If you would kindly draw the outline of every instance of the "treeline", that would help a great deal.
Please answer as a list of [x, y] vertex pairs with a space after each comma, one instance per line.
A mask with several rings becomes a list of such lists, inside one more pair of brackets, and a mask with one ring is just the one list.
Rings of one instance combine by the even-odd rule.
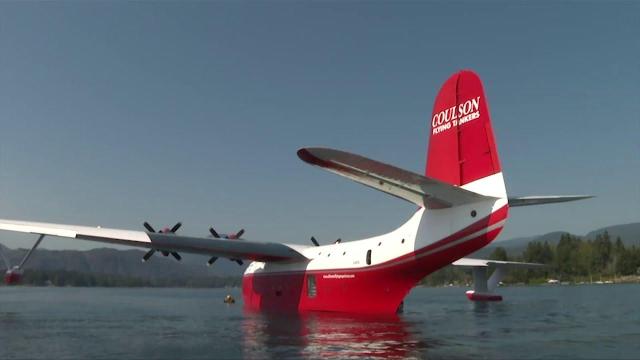
[[[607, 231], [592, 240], [588, 240], [569, 234], [563, 234], [556, 245], [537, 241], [530, 242], [522, 253], [515, 256], [510, 257], [504, 248], [498, 246], [488, 258], [496, 260], [541, 263], [549, 266], [538, 270], [524, 269], [510, 269], [507, 276], [504, 280], [505, 283], [540, 283], [552, 278], [562, 281], [577, 282], [588, 282], [604, 280], [613, 280], [618, 277], [632, 275], [640, 275], [640, 248], [633, 246], [626, 247], [619, 236], [613, 242]], [[425, 278], [424, 283], [428, 285], [438, 286], [451, 283], [458, 284], [472, 284], [471, 272], [462, 268], [449, 266]]]
[[107, 274], [87, 273], [71, 271], [57, 270], [25, 270], [21, 283], [22, 285], [43, 286], [64, 286], [87, 287], [174, 287], [207, 288], [234, 287], [240, 286], [241, 282], [241, 277], [226, 276], [224, 277], [214, 276], [207, 276], [191, 278], [155, 278], [145, 279], [141, 278]]

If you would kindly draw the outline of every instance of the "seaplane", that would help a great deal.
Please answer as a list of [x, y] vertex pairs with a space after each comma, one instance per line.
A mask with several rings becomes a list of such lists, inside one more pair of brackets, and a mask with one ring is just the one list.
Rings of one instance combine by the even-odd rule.
[[[265, 242], [242, 239], [243, 231], [224, 237], [210, 228], [210, 236], [197, 237], [178, 235], [179, 225], [157, 232], [145, 223], [145, 231], [10, 220], [0, 220], [0, 230], [36, 234], [38, 240], [18, 267], [8, 269], [5, 278], [15, 284], [28, 257], [45, 236], [60, 237], [125, 245], [149, 249], [143, 260], [147, 260], [156, 252], [179, 259], [181, 252], [208, 255], [210, 266], [219, 258], [251, 261], [243, 274], [242, 289], [244, 306], [253, 310], [318, 311], [370, 314], [393, 314], [402, 309], [405, 296], [427, 275], [450, 264], [471, 267], [475, 288], [466, 292], [466, 296], [472, 301], [497, 301], [503, 298], [494, 291], [509, 267], [535, 267], [539, 264], [473, 259], [465, 257], [491, 243], [505, 226], [510, 208], [578, 200], [592, 197], [587, 195], [508, 197], [492, 127], [487, 99], [479, 76], [471, 70], [462, 70], [454, 74], [445, 81], [436, 97], [429, 125], [429, 137], [424, 175], [344, 151], [320, 147], [299, 148], [297, 155], [302, 161], [406, 201], [416, 208], [415, 213], [401, 226], [385, 234], [360, 240], [334, 242], [322, 245], [314, 237], [308, 246], [294, 243]], [[490, 278], [488, 268], [494, 269]]]

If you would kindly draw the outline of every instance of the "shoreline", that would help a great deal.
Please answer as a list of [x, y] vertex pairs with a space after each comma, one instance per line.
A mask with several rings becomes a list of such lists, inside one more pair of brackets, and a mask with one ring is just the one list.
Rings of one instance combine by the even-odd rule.
[[[504, 283], [499, 286], [502, 287], [512, 287], [545, 286], [572, 286], [595, 285], [609, 285], [632, 284], [640, 284], [640, 275], [626, 275], [628, 276], [610, 277], [602, 277], [595, 281], [584, 281], [580, 280], [562, 281], [555, 283], [548, 283], [547, 280], [543, 281], [536, 281], [528, 283]], [[415, 287], [445, 288], [449, 287], [466, 288], [472, 288], [474, 284], [463, 284], [449, 283], [451, 284], [436, 285], [420, 284]]]

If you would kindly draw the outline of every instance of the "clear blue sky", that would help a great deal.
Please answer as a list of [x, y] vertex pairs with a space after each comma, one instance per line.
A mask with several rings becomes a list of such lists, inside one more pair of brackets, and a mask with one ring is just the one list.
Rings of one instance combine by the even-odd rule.
[[[145, 219], [159, 227], [182, 220], [184, 234], [206, 235], [209, 224], [224, 232], [246, 227], [248, 239], [305, 243], [312, 234], [326, 242], [339, 237], [350, 240], [392, 230], [412, 213], [414, 206], [300, 162], [294, 153], [301, 146], [321, 145], [347, 150], [419, 172], [424, 170], [428, 123], [435, 94], [443, 81], [462, 67], [476, 70], [484, 81], [509, 192], [514, 195], [593, 193], [597, 199], [570, 204], [514, 209], [501, 239], [565, 230], [580, 234], [602, 226], [640, 221], [640, 4], [629, 2], [348, 2], [216, 2], [206, 3], [56, 2], [0, 3], [0, 217], [138, 229]], [[86, 248], [104, 245], [51, 238], [43, 244], [50, 248]], [[14, 247], [32, 238], [2, 232], [0, 240]]]

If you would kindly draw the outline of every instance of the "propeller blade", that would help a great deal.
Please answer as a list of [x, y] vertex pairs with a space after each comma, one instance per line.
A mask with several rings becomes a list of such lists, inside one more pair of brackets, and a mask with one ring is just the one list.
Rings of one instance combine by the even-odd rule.
[[245, 230], [243, 229], [241, 229], [241, 230], [237, 232], [235, 236], [236, 236], [236, 239], [238, 239], [244, 234]]
[[233, 262], [234, 260], [237, 264], [238, 262], [238, 265], [242, 266], [243, 265], [243, 261], [239, 259], [233, 259]]
[[148, 222], [144, 222], [143, 225], [149, 232], [154, 233], [156, 232], [153, 228]]
[[151, 249], [143, 256], [142, 261], [143, 262], [145, 262], [149, 260], [149, 259], [156, 251], [155, 249]]
[[170, 233], [174, 233], [182, 226], [181, 222], [176, 223], [172, 228], [171, 227]]
[[210, 226], [209, 231], [212, 235], [215, 238], [219, 239], [220, 237], [220, 235], [215, 231], [213, 227], [211, 227]]
[[216, 260], [217, 262], [218, 257], [212, 257], [208, 260], [207, 265], [208, 266], [214, 265], [213, 264]]
[[162, 255], [166, 257], [170, 254], [169, 253], [168, 251], [161, 251]]
[[318, 242], [315, 238], [315, 237], [312, 236], [310, 240], [311, 240], [312, 243], [316, 246], [320, 246]]
[[171, 254], [176, 260], [180, 261], [182, 259], [180, 255], [176, 252], [171, 252]]

